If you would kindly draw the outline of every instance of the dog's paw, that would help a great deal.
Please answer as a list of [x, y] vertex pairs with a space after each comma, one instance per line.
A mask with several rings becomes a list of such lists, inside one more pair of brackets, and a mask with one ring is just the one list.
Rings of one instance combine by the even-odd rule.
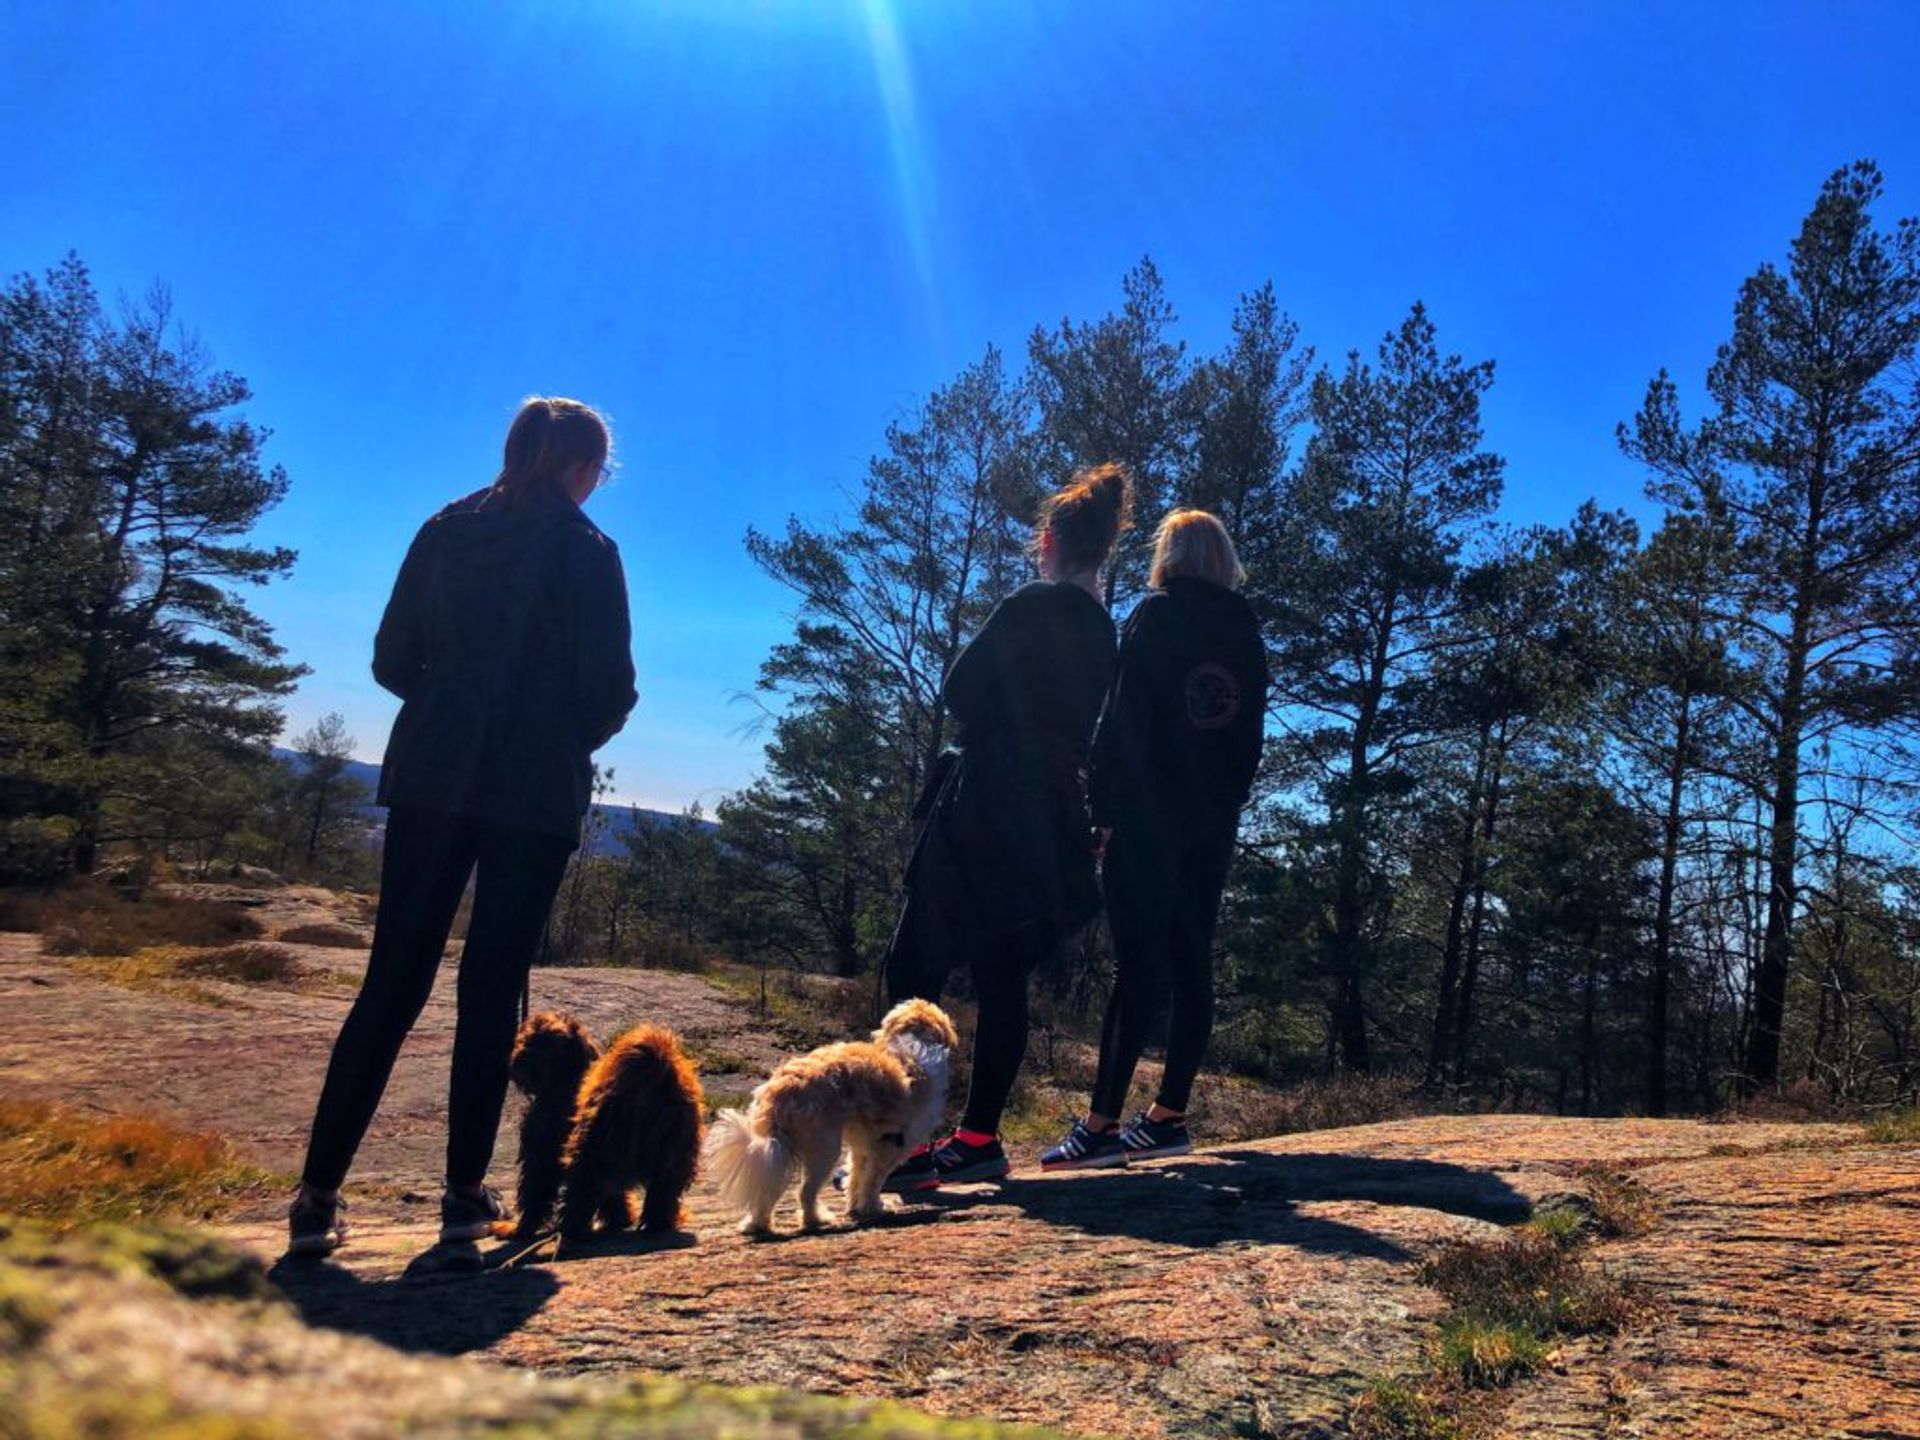
[[772, 1226], [768, 1223], [757, 1221], [753, 1216], [747, 1216], [740, 1221], [738, 1227], [741, 1234], [750, 1237], [764, 1237], [773, 1234]]

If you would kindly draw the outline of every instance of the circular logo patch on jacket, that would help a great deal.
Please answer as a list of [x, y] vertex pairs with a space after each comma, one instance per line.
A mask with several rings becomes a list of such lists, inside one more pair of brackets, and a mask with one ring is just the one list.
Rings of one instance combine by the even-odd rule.
[[1215, 662], [1204, 662], [1188, 672], [1184, 687], [1185, 703], [1188, 719], [1197, 728], [1205, 730], [1222, 729], [1231, 724], [1237, 715], [1241, 702], [1240, 687], [1231, 672], [1224, 666]]

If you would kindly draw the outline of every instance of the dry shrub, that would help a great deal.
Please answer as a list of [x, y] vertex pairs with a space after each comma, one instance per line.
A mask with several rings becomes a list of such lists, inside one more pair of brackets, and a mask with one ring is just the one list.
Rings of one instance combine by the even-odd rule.
[[283, 943], [357, 950], [366, 949], [370, 942], [366, 933], [352, 926], [333, 922], [316, 922], [294, 926], [280, 933], [276, 938]]
[[239, 1163], [225, 1140], [140, 1116], [95, 1114], [36, 1100], [0, 1097], [0, 1212], [37, 1217], [62, 1224], [163, 1215], [204, 1218], [245, 1194], [281, 1182], [265, 1171]]
[[1920, 1105], [1900, 1110], [1891, 1111], [1868, 1122], [1868, 1135], [1874, 1142], [1886, 1144], [1913, 1143], [1920, 1142]]
[[1227, 1077], [1205, 1077], [1197, 1084], [1192, 1112], [1203, 1119], [1209, 1134], [1226, 1141], [1359, 1126], [1431, 1113], [1432, 1107], [1413, 1077], [1344, 1075], [1309, 1081], [1277, 1090]]
[[264, 928], [243, 908], [228, 902], [150, 892], [134, 900], [97, 879], [89, 877], [44, 892], [12, 891], [0, 893], [0, 929], [40, 932], [48, 954], [128, 955], [146, 947], [161, 945], [218, 945], [260, 937]]
[[1647, 1233], [1658, 1218], [1658, 1204], [1651, 1192], [1633, 1176], [1614, 1167], [1596, 1162], [1579, 1167], [1576, 1173], [1581, 1181], [1595, 1232], [1604, 1239], [1632, 1238]]
[[1448, 1414], [1444, 1397], [1439, 1403], [1425, 1395], [1419, 1386], [1396, 1380], [1375, 1381], [1356, 1401], [1348, 1414], [1348, 1430], [1354, 1440], [1464, 1440], [1465, 1430]]
[[1750, 1121], [1784, 1123], [1815, 1123], [1844, 1121], [1852, 1116], [1846, 1105], [1835, 1100], [1828, 1090], [1817, 1082], [1802, 1079], [1734, 1101], [1715, 1119], [1722, 1121]]
[[660, 931], [649, 934], [637, 944], [635, 963], [644, 968], [654, 968], [696, 974], [709, 973], [719, 962], [719, 957], [712, 948], [700, 942], [669, 931]]
[[1579, 1249], [1562, 1245], [1550, 1236], [1524, 1228], [1491, 1240], [1466, 1240], [1449, 1245], [1423, 1266], [1422, 1279], [1449, 1301], [1457, 1318], [1495, 1327], [1517, 1327], [1538, 1335], [1611, 1333], [1622, 1329], [1642, 1308], [1631, 1289], [1586, 1260]]

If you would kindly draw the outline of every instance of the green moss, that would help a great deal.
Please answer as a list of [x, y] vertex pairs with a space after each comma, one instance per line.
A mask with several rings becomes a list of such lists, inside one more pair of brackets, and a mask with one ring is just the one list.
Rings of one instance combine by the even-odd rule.
[[268, 1299], [279, 1294], [268, 1281], [260, 1261], [250, 1253], [196, 1231], [160, 1225], [96, 1223], [65, 1231], [37, 1221], [0, 1218], [0, 1264], [33, 1267], [64, 1265], [107, 1273], [151, 1276], [187, 1298]]
[[654, 1380], [633, 1382], [614, 1395], [532, 1416], [487, 1432], [504, 1440], [641, 1440], [834, 1440], [1042, 1440], [1052, 1432], [979, 1420], [941, 1418], [888, 1401], [839, 1399], [768, 1388], [727, 1388]]
[[0, 1264], [0, 1356], [15, 1354], [34, 1347], [51, 1327], [58, 1309], [51, 1298], [31, 1276], [16, 1267]]
[[1474, 1316], [1454, 1316], [1443, 1322], [1432, 1352], [1436, 1369], [1472, 1388], [1491, 1388], [1503, 1386], [1540, 1368], [1549, 1353], [1548, 1343], [1538, 1331], [1519, 1323], [1491, 1321]]
[[103, 1390], [96, 1387], [83, 1394], [68, 1392], [48, 1395], [37, 1388], [0, 1426], [7, 1440], [297, 1440], [299, 1430], [273, 1418], [226, 1416], [190, 1409], [164, 1393], [141, 1390]]
[[1529, 1230], [1560, 1247], [1571, 1246], [1583, 1238], [1590, 1225], [1590, 1218], [1581, 1208], [1571, 1205], [1560, 1205], [1536, 1211], [1526, 1225]]

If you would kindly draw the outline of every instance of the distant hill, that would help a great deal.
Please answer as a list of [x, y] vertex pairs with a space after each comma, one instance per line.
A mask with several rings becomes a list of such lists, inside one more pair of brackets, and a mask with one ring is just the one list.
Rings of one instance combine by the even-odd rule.
[[[621, 837], [633, 830], [636, 825], [654, 827], [687, 823], [684, 815], [644, 808], [616, 805], [595, 805], [594, 810], [603, 822], [588, 848], [589, 853], [597, 856], [621, 853]], [[370, 802], [378, 787], [381, 765], [351, 759], [345, 766], [345, 774], [363, 786]], [[297, 771], [304, 763], [300, 754], [282, 747], [274, 747], [275, 758]], [[365, 808], [369, 820], [379, 827], [384, 826], [385, 810], [369, 803]], [[698, 822], [703, 831], [717, 828], [710, 818]]]

